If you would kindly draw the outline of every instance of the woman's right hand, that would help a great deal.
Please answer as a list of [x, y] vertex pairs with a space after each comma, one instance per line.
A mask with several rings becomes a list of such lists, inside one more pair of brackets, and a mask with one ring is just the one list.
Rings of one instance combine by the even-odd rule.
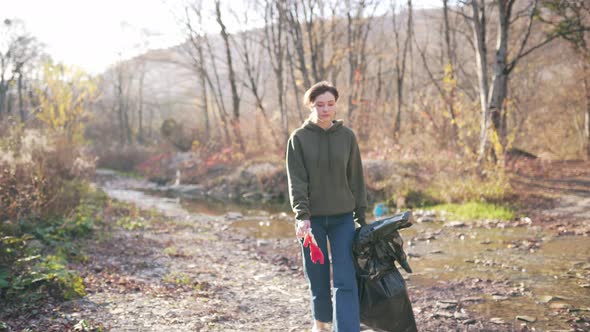
[[297, 220], [296, 231], [296, 235], [298, 239], [302, 239], [309, 231], [311, 227], [311, 225], [310, 220], [299, 220], [298, 222]]

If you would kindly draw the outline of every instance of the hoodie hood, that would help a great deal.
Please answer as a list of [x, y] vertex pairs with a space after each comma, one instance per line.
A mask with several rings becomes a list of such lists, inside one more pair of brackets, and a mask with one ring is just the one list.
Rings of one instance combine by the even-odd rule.
[[334, 132], [343, 127], [343, 120], [333, 120], [332, 122], [332, 126], [329, 128], [325, 130], [318, 125], [314, 123], [309, 120], [307, 120], [303, 123], [302, 128], [317, 132], [322, 132], [329, 133]]

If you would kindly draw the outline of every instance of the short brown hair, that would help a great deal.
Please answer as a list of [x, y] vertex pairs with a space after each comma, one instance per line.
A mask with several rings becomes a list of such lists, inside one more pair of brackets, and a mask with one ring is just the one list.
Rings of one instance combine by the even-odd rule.
[[305, 93], [303, 99], [304, 104], [308, 106], [312, 104], [318, 96], [323, 94], [329, 91], [334, 96], [336, 101], [338, 100], [339, 96], [338, 90], [328, 81], [323, 81], [315, 84], [308, 89]]

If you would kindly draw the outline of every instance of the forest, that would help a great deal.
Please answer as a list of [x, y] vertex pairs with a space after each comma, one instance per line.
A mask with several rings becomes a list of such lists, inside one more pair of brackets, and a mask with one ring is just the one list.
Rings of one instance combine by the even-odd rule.
[[336, 114], [358, 137], [370, 208], [382, 203], [390, 212], [413, 211], [414, 227], [401, 233], [415, 273], [404, 276], [420, 330], [585, 330], [590, 328], [590, 247], [587, 240], [590, 230], [590, 4], [588, 0], [441, 0], [434, 6], [422, 6], [419, 0], [244, 0], [239, 2], [188, 0], [172, 8], [185, 42], [166, 48], [150, 48], [148, 36], [136, 42], [148, 51], [116, 62], [97, 75], [51, 58], [43, 41], [28, 31], [27, 22], [17, 17], [1, 17], [0, 28], [0, 331], [235, 330], [246, 331], [303, 330], [308, 327], [306, 288], [287, 190], [285, 155], [289, 135], [310, 116], [302, 97], [315, 82], [329, 81], [340, 90]]

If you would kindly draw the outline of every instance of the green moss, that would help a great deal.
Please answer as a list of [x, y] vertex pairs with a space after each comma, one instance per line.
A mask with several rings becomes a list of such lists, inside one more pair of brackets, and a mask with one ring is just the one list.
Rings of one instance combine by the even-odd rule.
[[483, 202], [476, 202], [472, 201], [464, 204], [453, 204], [455, 203], [438, 205], [430, 207], [434, 210], [449, 212], [453, 218], [461, 220], [472, 220], [491, 219], [510, 220], [514, 218], [515, 212], [512, 208], [505, 206]]

